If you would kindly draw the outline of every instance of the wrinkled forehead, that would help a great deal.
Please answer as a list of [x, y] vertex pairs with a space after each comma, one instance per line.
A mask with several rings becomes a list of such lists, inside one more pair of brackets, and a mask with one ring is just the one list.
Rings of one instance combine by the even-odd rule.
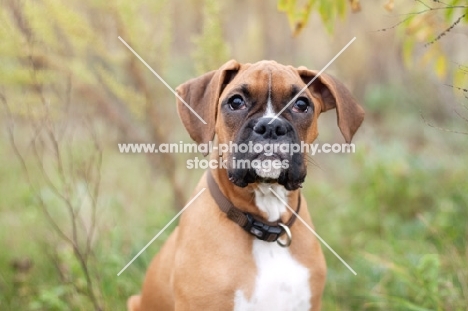
[[253, 64], [248, 64], [244, 65], [231, 82], [227, 86], [226, 92], [241, 87], [250, 91], [261, 92], [273, 91], [277, 93], [289, 92], [292, 88], [296, 89], [304, 86], [304, 83], [294, 67], [281, 65], [275, 62], [269, 61], [263, 61]]

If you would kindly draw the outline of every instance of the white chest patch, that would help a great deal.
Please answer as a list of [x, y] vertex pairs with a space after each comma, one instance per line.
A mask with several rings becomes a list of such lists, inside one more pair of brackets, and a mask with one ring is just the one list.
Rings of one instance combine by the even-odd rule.
[[[280, 217], [282, 213], [286, 212], [287, 208], [283, 202], [287, 202], [289, 201], [287, 196], [288, 192], [282, 185], [276, 184], [259, 184], [257, 189], [255, 191], [255, 203], [259, 209], [267, 214], [267, 218], [269, 222], [277, 221]], [[270, 191], [270, 187], [278, 194], [282, 201], [281, 202], [275, 194]]]
[[291, 255], [288, 248], [283, 248], [274, 243], [258, 240], [253, 241], [253, 255], [257, 268], [257, 274], [255, 282], [254, 290], [249, 300], [246, 298], [244, 293], [240, 290], [236, 290], [234, 301], [234, 311], [308, 311], [311, 307], [310, 301], [311, 297], [309, 282], [309, 270], [294, 259]]

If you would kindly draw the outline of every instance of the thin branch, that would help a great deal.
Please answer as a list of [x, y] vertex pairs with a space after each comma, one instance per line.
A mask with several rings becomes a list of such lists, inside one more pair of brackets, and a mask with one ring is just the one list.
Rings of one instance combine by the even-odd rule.
[[420, 115], [425, 124], [433, 128], [446, 132], [453, 133], [457, 134], [468, 135], [468, 132], [462, 132], [449, 129], [440, 127], [438, 126], [433, 125], [427, 121], [424, 117], [422, 113], [422, 111], [420, 111]]
[[422, 1], [420, 0], [415, 0], [420, 3], [424, 6], [430, 10], [432, 10], [432, 8], [430, 7]]
[[[448, 5], [444, 7], [435, 7], [437, 8], [430, 7], [426, 4], [421, 1], [417, 0], [416, 0], [428, 8], [420, 11], [401, 14], [397, 14], [400, 16], [408, 16], [392, 26], [389, 27], [376, 30], [375, 32], [383, 32], [389, 30], [391, 30], [399, 26], [407, 21], [411, 19], [416, 15], [424, 14], [433, 11], [445, 10], [450, 9], [467, 9], [468, 7], [468, 6], [459, 5], [455, 6], [450, 6]], [[438, 2], [441, 3], [443, 2]]]
[[453, 111], [462, 119], [467, 122], [468, 122], [468, 118], [467, 118], [461, 114], [459, 114], [461, 113], [457, 111], [459, 110], [454, 109]]
[[30, 175], [26, 162], [24, 158], [19, 150], [15, 140], [13, 120], [12, 114], [6, 99], [3, 94], [0, 93], [0, 98], [6, 109], [7, 119], [9, 124], [8, 129], [8, 135], [11, 146], [15, 155], [19, 161], [26, 178], [26, 180], [31, 190], [31, 192], [39, 203], [43, 212], [57, 234], [64, 240], [73, 245], [73, 242], [64, 232], [58, 225], [50, 214], [42, 198], [39, 194], [39, 190], [35, 188]]
[[449, 86], [465, 93], [468, 93], [468, 89], [467, 89], [460, 87], [449, 84], [445, 84], [443, 85]]
[[459, 24], [462, 19], [466, 16], [466, 13], [462, 15], [453, 23], [445, 30], [439, 34], [436, 38], [429, 42], [424, 45], [424, 47], [430, 46], [431, 45], [438, 41], [444, 36], [448, 33], [455, 27]]
[[407, 21], [413, 18], [411, 15], [410, 17], [406, 17], [406, 18], [400, 21], [392, 26], [389, 27], [376, 30], [375, 32], [383, 32], [394, 29]]

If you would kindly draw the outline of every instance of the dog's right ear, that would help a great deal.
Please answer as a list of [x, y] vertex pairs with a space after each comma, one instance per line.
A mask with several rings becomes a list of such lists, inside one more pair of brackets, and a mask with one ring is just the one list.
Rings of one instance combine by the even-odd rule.
[[[240, 68], [240, 64], [234, 60], [230, 60], [217, 70], [209, 72], [199, 77], [190, 80], [177, 87], [176, 92], [178, 93], [177, 102], [178, 113], [186, 129], [193, 140], [198, 143], [207, 143], [214, 138], [216, 118], [219, 98], [224, 88], [235, 76]], [[205, 125], [200, 118], [207, 123]]]

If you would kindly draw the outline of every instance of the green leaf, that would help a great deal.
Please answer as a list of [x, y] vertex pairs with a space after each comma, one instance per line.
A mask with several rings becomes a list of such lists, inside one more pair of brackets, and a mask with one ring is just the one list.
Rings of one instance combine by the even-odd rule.
[[415, 42], [414, 40], [410, 39], [405, 39], [403, 43], [402, 49], [403, 55], [403, 60], [405, 65], [409, 67], [411, 67], [413, 63], [413, 53]]
[[288, 12], [292, 9], [290, 8], [294, 8], [295, 4], [295, 1], [293, 0], [279, 0], [277, 6], [277, 8], [279, 11]]
[[334, 17], [332, 5], [332, 4], [329, 3], [331, 2], [321, 1], [318, 6], [318, 11], [320, 15], [326, 29], [330, 35], [333, 31], [334, 27], [333, 26], [334, 21], [333, 17]]
[[416, 270], [418, 274], [418, 279], [420, 280], [422, 288], [419, 292], [421, 296], [423, 302], [424, 300], [424, 305], [433, 308], [437, 308], [438, 302], [438, 293], [439, 271], [440, 265], [439, 258], [437, 254], [426, 254], [420, 259]]
[[342, 0], [337, 0], [336, 3], [337, 13], [339, 17], [343, 19], [346, 15], [346, 11], [347, 5], [346, 7], [346, 2]]
[[308, 22], [310, 15], [312, 11], [312, 8], [315, 2], [315, 0], [309, 0], [307, 4], [305, 4], [303, 8], [295, 14], [294, 27], [294, 35], [295, 35], [299, 34], [306, 25]]

